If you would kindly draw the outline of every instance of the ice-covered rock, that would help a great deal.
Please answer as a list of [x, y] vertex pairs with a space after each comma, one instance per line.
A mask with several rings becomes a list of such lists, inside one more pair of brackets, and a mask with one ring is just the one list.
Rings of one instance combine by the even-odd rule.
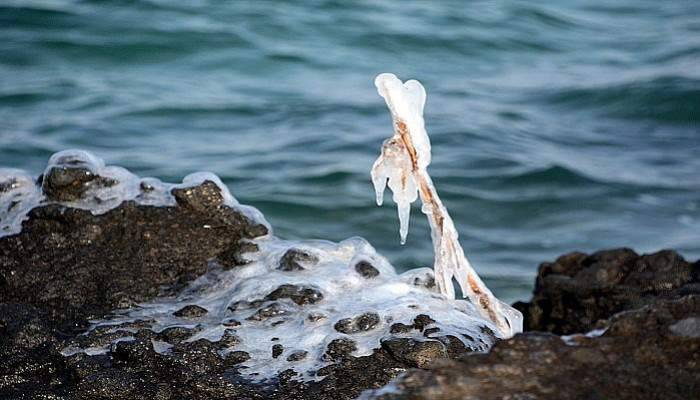
[[[270, 380], [289, 369], [301, 380], [319, 380], [318, 371], [337, 360], [337, 347], [341, 343], [350, 348], [344, 355], [355, 357], [369, 356], [385, 342], [401, 338], [417, 343], [428, 340], [447, 354], [446, 345], [434, 338], [453, 337], [471, 351], [485, 351], [494, 343], [496, 327], [482, 318], [469, 302], [446, 299], [430, 285], [432, 273], [429, 269], [415, 270], [400, 274], [362, 238], [354, 238], [338, 243], [322, 241], [285, 241], [270, 236], [255, 241], [260, 251], [248, 254], [248, 263], [229, 270], [215, 269], [195, 281], [176, 297], [158, 299], [93, 323], [92, 332], [64, 349], [64, 354], [71, 355], [81, 352], [106, 353], [118, 341], [133, 340], [132, 324], [138, 321], [156, 334], [159, 352], [168, 353], [190, 343], [202, 340], [218, 344], [221, 357], [244, 353], [248, 356], [239, 363], [240, 372], [251, 381]], [[297, 268], [288, 268], [293, 257], [304, 263]], [[181, 335], [171, 336], [174, 329], [182, 330]]]
[[173, 206], [178, 202], [177, 193], [187, 189], [199, 186], [205, 182], [215, 185], [217, 194], [220, 198], [220, 205], [229, 207], [243, 214], [251, 220], [269, 227], [261, 213], [255, 208], [239, 204], [216, 175], [208, 172], [193, 173], [184, 178], [182, 184], [168, 184], [153, 178], [141, 178], [121, 167], [105, 165], [103, 160], [88, 152], [77, 150], [65, 150], [52, 155], [42, 175], [37, 180], [23, 171], [12, 169], [0, 169], [0, 237], [21, 232], [22, 224], [30, 210], [40, 205], [58, 204], [63, 206], [90, 211], [94, 215], [104, 214], [126, 201], [134, 201], [137, 205], [154, 206]]
[[[36, 297], [36, 303], [56, 308], [56, 322], [67, 323], [75, 314], [104, 315], [113, 305], [108, 317], [92, 321], [89, 331], [63, 346], [63, 356], [112, 354], [148, 337], [154, 351], [165, 357], [190, 353], [203, 342], [211, 343], [220, 358], [233, 362], [248, 381], [273, 380], [285, 371], [303, 382], [322, 379], [321, 371], [340, 360], [369, 356], [383, 349], [409, 365], [420, 365], [454, 351], [485, 351], [495, 342], [497, 328], [466, 301], [449, 299], [437, 292], [433, 271], [425, 267], [400, 274], [362, 238], [354, 238], [338, 243], [323, 241], [287, 241], [274, 237], [259, 211], [239, 204], [215, 175], [206, 173], [191, 174], [180, 184], [168, 184], [152, 178], [141, 178], [122, 168], [109, 166], [93, 155], [80, 151], [67, 151], [55, 154], [38, 180], [18, 171], [6, 171], [0, 201], [17, 203], [0, 221], [7, 226], [6, 236], [21, 229], [24, 220], [26, 229], [4, 243], [23, 250], [7, 258], [9, 294]], [[27, 269], [19, 267], [34, 246], [32, 240], [45, 237], [42, 246], [57, 247], [51, 252], [70, 264], [61, 267], [64, 290], [59, 296], [50, 296], [51, 291], [42, 279], [31, 292], [24, 289], [31, 278]], [[172, 275], [200, 274], [193, 282], [164, 292], [157, 298], [148, 286], [172, 283]], [[49, 277], [56, 260], [52, 258], [34, 261]], [[119, 259], [114, 259], [113, 248], [119, 248]], [[214, 229], [231, 237], [206, 232]], [[206, 256], [209, 268], [201, 268]], [[104, 282], [110, 282], [105, 289], [98, 289]], [[102, 299], [104, 304], [92, 305]]]

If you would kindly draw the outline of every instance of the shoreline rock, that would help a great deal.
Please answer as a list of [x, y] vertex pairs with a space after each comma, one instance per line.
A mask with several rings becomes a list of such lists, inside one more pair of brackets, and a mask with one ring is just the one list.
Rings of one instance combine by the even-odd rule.
[[639, 255], [629, 248], [597, 251], [589, 255], [579, 252], [573, 252], [562, 256], [552, 263], [547, 262], [540, 265], [532, 300], [528, 303], [516, 303], [516, 307], [523, 313], [525, 330], [551, 332], [557, 334], [568, 334], [586, 332], [598, 328], [599, 322], [619, 312], [654, 304], [660, 299], [672, 299], [691, 294], [700, 294], [700, 285], [698, 263], [693, 266], [675, 251], [665, 250], [646, 255]]
[[[323, 356], [331, 363], [318, 371], [319, 381], [301, 382], [294, 379], [294, 370], [284, 371], [272, 382], [254, 383], [240, 376], [241, 365], [252, 356], [244, 351], [221, 352], [222, 348], [237, 344], [236, 328], [246, 321], [227, 320], [221, 341], [187, 340], [200, 328], [195, 321], [208, 315], [206, 309], [188, 304], [176, 312], [193, 321], [192, 326], [170, 328], [157, 333], [149, 329], [149, 320], [129, 322], [130, 340], [113, 341], [124, 336], [101, 327], [83, 335], [90, 322], [157, 297], [173, 295], [213, 268], [232, 269], [247, 262], [242, 253], [258, 251], [248, 240], [268, 234], [268, 228], [226, 203], [226, 193], [212, 180], [167, 189], [172, 202], [155, 206], [128, 199], [99, 214], [54, 201], [79, 201], [99, 190], [115, 190], [121, 183], [113, 177], [102, 175], [94, 160], [70, 158], [52, 167], [35, 185], [42, 197], [55, 202], [38, 203], [29, 212], [20, 232], [0, 237], [0, 361], [0, 398], [95, 399], [243, 398], [254, 399], [346, 399], [358, 397], [388, 399], [523, 398], [687, 398], [700, 390], [700, 261], [691, 264], [671, 250], [641, 256], [628, 249], [607, 250], [592, 254], [570, 253], [540, 267], [532, 302], [516, 304], [525, 316], [529, 332], [497, 343], [489, 353], [478, 353], [436, 328], [430, 315], [419, 314], [412, 323], [391, 323], [391, 334], [417, 333], [425, 339], [393, 338], [383, 341], [370, 356], [352, 357], [355, 344], [350, 338], [331, 341]], [[322, 301], [323, 295], [310, 286], [284, 285], [271, 292], [264, 301], [288, 301], [300, 306]], [[380, 321], [378, 315], [369, 313], [338, 322], [336, 330], [350, 336], [373, 330]], [[302, 271], [319, 260], [300, 250], [291, 250], [282, 258], [281, 271]], [[274, 357], [300, 363], [308, 354], [271, 342], [270, 351]], [[361, 280], [377, 279], [378, 270], [365, 260], [351, 266]], [[134, 188], [147, 197], [164, 190], [162, 184], [144, 179]], [[65, 352], [73, 344], [90, 348], [112, 343], [106, 352]], [[18, 182], [0, 182], [0, 196], [10, 192]]]
[[[172, 294], [188, 282], [205, 272], [213, 259], [226, 264], [232, 253], [239, 253], [241, 239], [250, 239], [268, 233], [263, 225], [249, 225], [245, 217], [231, 209], [223, 209], [216, 215], [180, 205], [173, 207], [140, 206], [130, 200], [102, 215], [94, 215], [89, 211], [53, 204], [38, 207], [30, 211], [28, 220], [24, 222], [21, 233], [0, 239], [0, 302], [21, 302], [38, 307], [47, 312], [51, 321], [56, 322], [64, 332], [85, 329], [85, 320], [105, 314], [116, 308], [125, 308], [161, 295]], [[200, 188], [210, 185], [206, 181]]]
[[439, 360], [423, 370], [411, 370], [383, 389], [365, 393], [365, 398], [385, 400], [410, 399], [502, 399], [507, 398], [542, 399], [690, 399], [700, 392], [700, 261], [690, 264], [674, 251], [664, 250], [648, 255], [639, 255], [628, 248], [599, 251], [589, 255], [577, 252], [561, 256], [554, 263], [544, 263], [540, 266], [532, 302], [515, 304], [525, 317], [527, 331], [508, 340], [500, 341], [487, 353], [465, 355], [453, 360]]
[[[196, 398], [307, 398], [330, 399], [355, 397], [368, 388], [378, 388], [409, 368], [447, 354], [454, 355], [469, 351], [436, 332], [424, 342], [387, 342], [368, 356], [354, 358], [355, 343], [350, 339], [336, 340], [328, 346], [327, 356], [330, 364], [318, 372], [321, 381], [301, 382], [293, 379], [293, 370], [283, 372], [274, 382], [254, 383], [239, 376], [240, 364], [251, 357], [244, 351], [221, 352], [224, 347], [235, 346], [238, 321], [224, 322], [230, 328], [219, 341], [187, 340], [199, 329], [195, 321], [206, 316], [206, 309], [187, 304], [175, 314], [193, 320], [193, 327], [173, 327], [157, 333], [149, 329], [149, 321], [136, 321], [119, 327], [131, 332], [128, 341], [108, 327], [98, 327], [86, 332], [91, 320], [109, 318], [111, 314], [158, 297], [175, 295], [206, 272], [230, 269], [246, 263], [244, 254], [258, 249], [247, 240], [267, 235], [269, 229], [228, 204], [218, 183], [204, 179], [195, 184], [170, 186], [151, 179], [140, 179], [123, 170], [112, 171], [98, 159], [79, 152], [68, 152], [68, 156], [52, 157], [48, 172], [36, 179], [11, 180], [0, 195], [12, 196], [10, 206], [28, 209], [19, 233], [0, 235], [0, 360], [0, 398], [133, 399]], [[281, 285], [264, 300], [290, 301], [301, 307], [322, 300], [323, 296], [312, 287]], [[293, 271], [303, 270], [318, 260], [297, 249], [281, 260]], [[375, 313], [339, 329], [351, 336], [374, 328], [380, 321]], [[292, 363], [306, 359], [306, 353], [290, 348], [288, 354], [277, 354]], [[379, 271], [369, 264], [357, 272], [364, 279], [376, 278]], [[116, 204], [112, 198], [130, 192], [125, 200]], [[115, 204], [104, 208], [102, 197]], [[14, 194], [19, 187], [25, 197]], [[16, 221], [17, 215], [10, 215], [9, 222]], [[31, 199], [31, 207], [20, 203]], [[97, 349], [107, 344], [106, 352]]]

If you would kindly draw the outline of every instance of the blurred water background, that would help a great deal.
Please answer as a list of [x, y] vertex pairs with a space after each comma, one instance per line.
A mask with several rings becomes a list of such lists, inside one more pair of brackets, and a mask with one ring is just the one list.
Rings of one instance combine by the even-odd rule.
[[368, 173], [383, 140], [392, 133], [386, 107], [372, 85], [379, 72], [395, 72], [401, 79], [418, 78], [427, 88], [426, 124], [433, 143], [432, 176], [459, 229], [465, 251], [490, 286], [507, 301], [528, 298], [538, 263], [570, 251], [629, 246], [641, 252], [673, 247], [690, 259], [700, 258], [700, 1], [593, 0], [537, 2], [515, 1], [252, 1], [4, 0], [0, 4], [0, 165], [40, 172], [51, 153], [68, 148], [82, 148], [138, 174], [178, 182], [192, 170], [210, 170], [221, 176], [239, 201], [259, 207], [281, 237], [339, 240], [356, 235], [365, 237], [400, 269], [432, 265], [432, 251], [426, 219], [414, 208], [407, 246], [400, 246], [394, 204], [376, 207]]

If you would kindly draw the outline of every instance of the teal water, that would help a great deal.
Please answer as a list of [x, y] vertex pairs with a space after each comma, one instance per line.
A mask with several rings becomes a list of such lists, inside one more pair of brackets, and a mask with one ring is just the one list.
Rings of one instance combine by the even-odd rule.
[[276, 2], [19, 0], [0, 1], [0, 165], [40, 172], [52, 152], [79, 147], [140, 174], [176, 182], [194, 170], [210, 170], [220, 176], [240, 201], [259, 207], [281, 237], [341, 239], [362, 235], [400, 268], [432, 265], [432, 250], [425, 218], [414, 210], [407, 246], [400, 246], [394, 207], [376, 208], [368, 172], [391, 128], [388, 111], [371, 83], [380, 71], [421, 80], [427, 89], [426, 124], [434, 145], [431, 174], [460, 231], [463, 245], [474, 265], [497, 294], [509, 301], [528, 298], [538, 263], [570, 251], [629, 246], [641, 252], [673, 247], [691, 259], [700, 258], [700, 1], [687, 1], [603, 0], [540, 2], [508, 1], [459, 2], [317, 1]]

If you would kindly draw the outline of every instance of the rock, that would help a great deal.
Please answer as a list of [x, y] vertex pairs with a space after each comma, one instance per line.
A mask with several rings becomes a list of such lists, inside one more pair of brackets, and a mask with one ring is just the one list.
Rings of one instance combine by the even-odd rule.
[[18, 184], [18, 182], [16, 178], [12, 178], [2, 181], [0, 181], [0, 194], [9, 192], [9, 191], [14, 189]]
[[[70, 331], [87, 326], [87, 319], [104, 315], [116, 308], [128, 298], [130, 302], [144, 302], [160, 294], [172, 293], [207, 270], [208, 263], [224, 251], [235, 251], [239, 246], [240, 240], [253, 238], [262, 225], [253, 226], [247, 217], [228, 207], [217, 209], [215, 213], [181, 207], [162, 207], [140, 206], [130, 200], [101, 215], [93, 215], [90, 211], [71, 208], [58, 204], [40, 206], [30, 211], [21, 233], [0, 238], [0, 302], [19, 302], [35, 306], [47, 312], [48, 318], [60, 324], [63, 331]], [[218, 229], [201, 229], [206, 223]]]
[[423, 332], [426, 337], [431, 334], [439, 332], [441, 330], [438, 328], [434, 328], [426, 329], [427, 326], [436, 322], [429, 316], [424, 314], [420, 314], [415, 317], [412, 325], [408, 325], [401, 323], [397, 323], [393, 324], [390, 328], [390, 333], [408, 333], [414, 330]]
[[423, 287], [430, 289], [435, 289], [436, 285], [434, 276], [431, 271], [431, 273], [427, 274], [423, 276], [418, 276], [413, 279], [413, 285]]
[[[0, 238], [0, 360], [0, 398], [134, 399], [185, 398], [223, 398], [280, 399], [303, 398], [333, 399], [357, 397], [365, 388], [379, 387], [409, 366], [380, 348], [367, 357], [352, 357], [356, 343], [341, 337], [329, 343], [324, 357], [334, 362], [325, 371], [321, 382], [301, 383], [290, 378], [296, 373], [292, 369], [281, 375], [273, 388], [239, 379], [236, 371], [252, 356], [243, 350], [231, 350], [241, 342], [235, 331], [241, 323], [232, 319], [222, 321], [225, 331], [217, 342], [202, 339], [189, 341], [203, 326], [171, 326], [155, 333], [146, 320], [99, 327], [83, 335], [89, 319], [108, 318], [113, 309], [127, 309], [158, 296], [175, 295], [209, 268], [234, 268], [247, 262], [242, 253], [258, 251], [255, 245], [245, 241], [268, 233], [266, 228], [226, 205], [221, 190], [214, 181], [206, 181], [194, 187], [172, 189], [175, 205], [154, 207], [128, 200], [99, 215], [62, 204], [44, 204], [31, 210], [20, 234]], [[86, 201], [98, 205], [101, 200], [89, 196], [122, 183], [102, 177], [89, 158], [49, 171], [40, 181], [48, 197], [57, 201]], [[262, 299], [233, 305], [250, 311], [252, 320], [264, 321], [284, 315], [288, 306], [316, 304], [324, 295], [309, 285], [283, 285]], [[303, 250], [291, 249], [280, 260], [283, 271], [314, 267], [319, 258]], [[377, 328], [379, 316], [371, 313], [352, 319], [347, 331], [361, 331]], [[165, 194], [163, 185], [155, 180], [141, 179], [138, 190], [154, 199]], [[176, 311], [174, 317], [194, 320], [208, 316], [205, 308], [192, 304]], [[301, 349], [284, 356], [292, 362], [304, 360], [309, 356]], [[309, 314], [309, 324], [329, 317], [316, 313]], [[272, 344], [277, 358], [285, 352], [280, 344]], [[72, 353], [88, 347], [98, 354]], [[3, 182], [8, 191], [16, 184]], [[373, 270], [361, 267], [371, 275]]]
[[353, 352], [357, 349], [356, 343], [349, 339], [335, 339], [329, 343], [325, 354], [329, 359], [334, 360], [338, 360], [346, 358]]
[[273, 358], [277, 358], [283, 353], [284, 349], [284, 347], [280, 344], [276, 344], [272, 346], [272, 356]]
[[241, 323], [235, 319], [232, 318], [225, 320], [223, 323], [224, 326], [229, 327], [237, 327], [241, 325]]
[[35, 307], [24, 304], [16, 304], [0, 303], [0, 378], [0, 398], [12, 399], [17, 398], [52, 398], [66, 388], [69, 379], [74, 373], [62, 355], [58, 351], [61, 341], [48, 322], [47, 314]]
[[317, 289], [305, 286], [284, 284], [280, 286], [265, 297], [265, 300], [276, 300], [286, 298], [288, 298], [298, 305], [313, 304], [323, 299], [323, 294]]
[[283, 271], [297, 271], [305, 269], [304, 265], [312, 265], [318, 262], [318, 257], [305, 251], [297, 249], [288, 249], [280, 259], [279, 269]]
[[363, 277], [367, 279], [373, 278], [379, 275], [379, 271], [370, 263], [366, 261], [359, 261], [355, 266], [355, 270]]
[[248, 257], [250, 254], [258, 251], [258, 247], [255, 243], [243, 242], [239, 244], [238, 248], [232, 248], [223, 252], [218, 255], [217, 260], [222, 266], [224, 270], [227, 270], [250, 263]]
[[314, 322], [322, 320], [327, 318], [327, 316], [323, 314], [319, 313], [310, 313], [307, 317], [308, 320], [312, 322]]
[[430, 362], [440, 358], [444, 358], [448, 357], [447, 349], [441, 342], [433, 340], [422, 341], [418, 341], [411, 339], [401, 338], [386, 340], [382, 342], [382, 347], [388, 350], [393, 357], [413, 367], [426, 368]]
[[[696, 290], [699, 278], [694, 269], [698, 263], [691, 265], [674, 252], [666, 251], [640, 256], [628, 249], [617, 249], [592, 254], [573, 253], [560, 257], [555, 263], [545, 263], [540, 267], [533, 302], [518, 304], [525, 311], [530, 329], [543, 329], [555, 332], [592, 332], [561, 337], [549, 333], [527, 332], [497, 343], [489, 353], [458, 357], [454, 354], [465, 354], [456, 341], [448, 337], [436, 338], [447, 346], [450, 359], [443, 358], [430, 364], [430, 370], [412, 370], [394, 382], [392, 391], [367, 393], [365, 398], [392, 399], [516, 398], [551, 399], [605, 398], [626, 399], [652, 398], [679, 399], [693, 398], [700, 389], [700, 308], [700, 294]], [[611, 378], [623, 376], [623, 380]], [[390, 344], [383, 345], [391, 350]]]
[[443, 359], [432, 364], [430, 370], [412, 370], [394, 382], [394, 390], [384, 393], [376, 392], [369, 394], [365, 398], [382, 399], [495, 399], [512, 398], [535, 399], [640, 399], [644, 398], [683, 399], [694, 398], [700, 390], [700, 337], [678, 337], [669, 328], [700, 312], [700, 296], [693, 295], [673, 300], [661, 300], [637, 310], [619, 314], [613, 318], [608, 331], [600, 337], [586, 337], [581, 335], [570, 345], [554, 334], [533, 332], [516, 335], [513, 339], [498, 342], [489, 353], [472, 355], [456, 360]]
[[240, 343], [241, 339], [237, 336], [235, 330], [231, 329], [226, 329], [221, 337], [218, 342], [220, 346], [225, 348], [229, 348], [234, 346]]
[[113, 345], [110, 351], [111, 356], [116, 363], [134, 363], [146, 359], [151, 358], [155, 352], [151, 340], [137, 339], [135, 340], [126, 340], [120, 341]]
[[430, 337], [432, 334], [440, 332], [440, 328], [435, 327], [433, 328], [424, 329], [423, 334], [425, 337]]
[[250, 355], [247, 352], [243, 351], [233, 351], [226, 357], [228, 362], [232, 364], [239, 364], [244, 362], [250, 359]]
[[171, 193], [176, 200], [177, 204], [183, 207], [206, 212], [209, 211], [214, 210], [224, 205], [224, 199], [220, 189], [214, 182], [206, 180], [200, 185], [195, 187], [181, 188], [176, 188], [171, 190]]
[[170, 327], [163, 330], [157, 334], [157, 338], [171, 344], [176, 344], [182, 341], [187, 339], [196, 333], [199, 329], [192, 329], [178, 326], [176, 327]]
[[292, 353], [287, 357], [287, 361], [295, 362], [298, 361], [305, 359], [307, 357], [308, 353], [307, 351], [299, 350], [300, 351], [295, 351]]
[[380, 320], [379, 315], [375, 313], [369, 312], [353, 318], [340, 319], [334, 326], [334, 329], [339, 332], [347, 334], [353, 334], [370, 330], [375, 328], [379, 324]]
[[90, 189], [115, 186], [118, 182], [114, 179], [101, 176], [97, 173], [97, 166], [94, 160], [90, 159], [83, 154], [71, 154], [52, 159], [53, 163], [49, 167], [46, 173], [40, 178], [42, 190], [48, 199], [55, 201], [74, 201], [83, 198]]
[[422, 331], [429, 325], [434, 323], [437, 322], [430, 317], [430, 316], [423, 314], [418, 314], [414, 320], [414, 327], [419, 330]]
[[396, 323], [391, 325], [390, 329], [390, 333], [394, 334], [399, 333], [408, 333], [415, 329], [413, 325], [408, 325], [401, 323]]
[[[236, 332], [241, 323], [231, 318], [222, 321], [222, 338], [212, 341], [194, 336], [205, 328], [195, 318], [212, 319], [205, 308], [192, 304], [175, 312], [180, 322], [157, 333], [149, 329], [153, 321], [139, 320], [84, 331], [91, 319], [104, 319], [159, 296], [184, 295], [182, 288], [208, 270], [214, 273], [246, 264], [244, 253], [259, 251], [249, 240], [267, 234], [267, 228], [227, 205], [226, 195], [213, 178], [193, 187], [175, 187], [168, 206], [146, 206], [129, 200], [100, 215], [68, 206], [77, 200], [100, 204], [93, 191], [107, 192], [122, 182], [106, 174], [96, 161], [75, 152], [56, 158], [35, 186], [33, 179], [22, 181], [31, 189], [40, 190], [55, 203], [42, 204], [30, 211], [21, 232], [0, 239], [0, 398], [91, 399], [161, 399], [178, 398], [307, 399], [332, 400], [356, 398], [369, 389], [379, 389], [402, 374], [389, 389], [364, 396], [388, 399], [520, 398], [555, 399], [609, 398], [624, 399], [650, 398], [681, 399], [694, 398], [700, 390], [700, 261], [690, 264], [675, 252], [668, 250], [641, 256], [626, 248], [589, 254], [572, 253], [541, 265], [532, 302], [519, 304], [531, 331], [498, 342], [490, 352], [482, 353], [488, 346], [468, 348], [453, 334], [438, 330], [429, 314], [417, 314], [412, 322], [393, 323], [388, 330], [399, 338], [387, 336], [378, 348], [363, 356], [354, 355], [365, 331], [386, 332], [378, 313], [370, 312], [336, 321], [334, 335], [322, 357], [327, 364], [317, 372], [318, 380], [299, 382], [293, 368], [262, 384], [241, 376], [253, 354], [246, 353]], [[263, 298], [232, 304], [262, 329], [286, 321], [286, 311], [323, 302], [323, 294], [312, 285], [295, 282], [278, 287]], [[282, 347], [284, 329], [299, 329], [288, 322], [269, 343], [276, 363], [310, 361], [307, 350]], [[311, 269], [320, 261], [317, 256], [299, 249], [288, 249], [279, 260], [280, 271]], [[139, 196], [168, 194], [156, 180], [136, 180]], [[323, 315], [311, 310], [302, 324], [316, 330], [335, 314], [329, 309]], [[366, 260], [347, 267], [367, 279], [377, 278], [379, 271]], [[409, 278], [412, 284], [434, 288], [434, 277], [428, 271]], [[0, 183], [0, 196], [19, 183], [9, 180]], [[482, 333], [493, 336], [494, 332], [484, 325]], [[87, 348], [91, 353], [72, 353]]]
[[639, 256], [630, 249], [617, 249], [597, 252], [590, 255], [578, 252], [564, 255], [552, 263], [544, 263], [540, 265], [533, 298], [530, 303], [520, 303], [515, 306], [524, 313], [526, 329], [544, 331], [560, 334], [569, 334], [589, 331], [595, 329], [597, 321], [605, 319], [615, 313], [653, 303], [658, 298], [676, 298], [690, 289], [688, 284], [692, 282], [692, 272], [691, 265], [675, 252], [667, 250], [648, 255]]
[[246, 319], [248, 320], [261, 321], [267, 320], [274, 317], [282, 316], [288, 314], [288, 311], [284, 308], [278, 303], [271, 303], [271, 304], [258, 310], [252, 315]]
[[204, 308], [200, 306], [196, 305], [188, 305], [173, 313], [176, 316], [182, 318], [197, 318], [207, 314], [208, 311]]

